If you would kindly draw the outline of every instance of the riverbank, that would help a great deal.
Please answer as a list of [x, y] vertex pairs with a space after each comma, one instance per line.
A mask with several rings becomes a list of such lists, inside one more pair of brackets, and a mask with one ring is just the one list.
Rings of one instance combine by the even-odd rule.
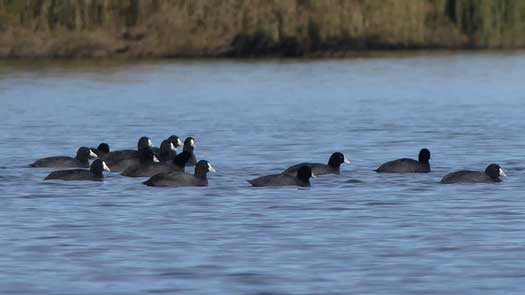
[[410, 0], [283, 0], [226, 0], [222, 1], [192, 0], [169, 1], [165, 0], [139, 1], [135, 0], [65, 1], [44, 0], [40, 1], [18, 0], [0, 0], [0, 58], [24, 58], [55, 57], [66, 58], [99, 57], [147, 58], [156, 57], [257, 57], [264, 56], [287, 57], [338, 57], [369, 50], [460, 49], [525, 49], [525, 36], [521, 33], [525, 27], [525, 3], [508, 0], [436, 0], [432, 1]]

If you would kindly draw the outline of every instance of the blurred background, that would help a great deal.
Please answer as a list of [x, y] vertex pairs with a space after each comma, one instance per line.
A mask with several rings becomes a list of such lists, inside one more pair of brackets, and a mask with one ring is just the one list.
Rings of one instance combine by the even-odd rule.
[[525, 24], [525, 5], [524, 1], [504, 0], [269, 0], [79, 0], [66, 1], [44, 0], [0, 0], [0, 57], [79, 57], [84, 56], [105, 57], [109, 56], [142, 57], [266, 56], [327, 56], [343, 56], [353, 50], [439, 48], [443, 49], [476, 48], [522, 48], [525, 44], [524, 28]]

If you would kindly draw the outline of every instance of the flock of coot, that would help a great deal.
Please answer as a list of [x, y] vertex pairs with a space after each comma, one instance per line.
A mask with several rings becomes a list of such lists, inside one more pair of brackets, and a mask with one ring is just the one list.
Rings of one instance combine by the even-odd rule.
[[[74, 168], [90, 168], [88, 169], [70, 169], [51, 172], [44, 180], [83, 180], [100, 181], [104, 179], [103, 171], [121, 172], [121, 176], [134, 177], [150, 177], [144, 184], [150, 186], [174, 187], [187, 186], [208, 186], [207, 173], [216, 171], [207, 160], [197, 161], [194, 152], [196, 142], [193, 137], [186, 138], [183, 143], [179, 137], [173, 135], [162, 142], [159, 148], [153, 147], [151, 140], [147, 137], [141, 137], [138, 142], [136, 150], [124, 150], [110, 151], [108, 143], [102, 143], [96, 148], [80, 147], [75, 157], [60, 156], [40, 159], [30, 165], [33, 167]], [[264, 176], [248, 181], [254, 187], [274, 186], [310, 186], [310, 178], [318, 175], [331, 174], [340, 174], [340, 166], [344, 163], [351, 163], [341, 152], [335, 152], [330, 157], [327, 164], [315, 163], [302, 163], [289, 167], [281, 173]], [[441, 183], [490, 183], [501, 182], [500, 176], [507, 176], [498, 164], [491, 164], [483, 171], [459, 171], [448, 174], [442, 178]], [[429, 150], [425, 148], [419, 152], [418, 160], [403, 158], [385, 163], [374, 171], [381, 173], [427, 173], [431, 171], [429, 160], [431, 159]], [[193, 174], [185, 173], [186, 166], [195, 166]], [[95, 159], [90, 166], [89, 159]], [[177, 148], [181, 148], [181, 152], [177, 153]]]

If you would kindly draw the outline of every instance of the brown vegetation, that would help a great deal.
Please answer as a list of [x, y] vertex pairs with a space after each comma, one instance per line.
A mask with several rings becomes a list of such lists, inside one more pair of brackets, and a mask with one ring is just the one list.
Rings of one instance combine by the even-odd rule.
[[509, 0], [254, 0], [10, 0], [0, 0], [0, 57], [58, 57], [113, 56], [117, 55], [133, 57], [218, 56], [286, 56], [325, 55], [356, 50], [383, 49], [444, 48], [450, 49], [469, 48], [525, 48], [525, 2]]

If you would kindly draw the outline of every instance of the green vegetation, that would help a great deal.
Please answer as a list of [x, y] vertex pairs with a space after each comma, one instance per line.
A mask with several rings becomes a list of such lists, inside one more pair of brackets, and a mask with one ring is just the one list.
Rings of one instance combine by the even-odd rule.
[[284, 56], [329, 55], [356, 50], [438, 48], [456, 49], [465, 48], [525, 48], [525, 1], [511, 0], [143, 0], [0, 0], [0, 57], [23, 57], [54, 56], [63, 57], [120, 55], [133, 57], [150, 56], [256, 56], [267, 55]]

